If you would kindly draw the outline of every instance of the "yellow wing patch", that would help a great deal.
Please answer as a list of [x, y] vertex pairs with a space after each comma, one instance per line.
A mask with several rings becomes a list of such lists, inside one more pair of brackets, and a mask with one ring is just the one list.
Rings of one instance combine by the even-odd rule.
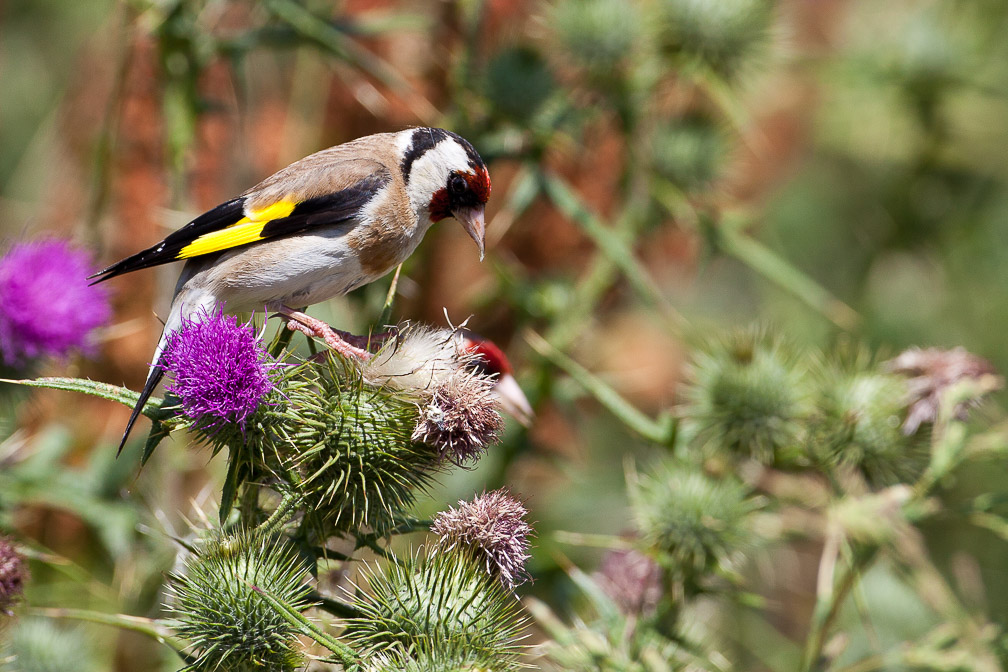
[[281, 201], [261, 209], [251, 211], [244, 217], [233, 224], [223, 229], [202, 235], [180, 250], [176, 258], [183, 259], [199, 256], [240, 246], [260, 240], [263, 229], [270, 221], [289, 216], [297, 204], [289, 201]]

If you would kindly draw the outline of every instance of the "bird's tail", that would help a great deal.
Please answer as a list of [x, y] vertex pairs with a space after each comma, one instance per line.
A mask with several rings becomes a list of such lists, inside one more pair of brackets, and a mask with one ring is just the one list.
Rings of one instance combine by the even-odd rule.
[[117, 451], [117, 457], [120, 455], [135, 423], [142, 411], [147, 401], [163, 377], [163, 370], [158, 365], [157, 359], [152, 365], [148, 376], [144, 386], [140, 393], [139, 399], [133, 409], [125, 429]]

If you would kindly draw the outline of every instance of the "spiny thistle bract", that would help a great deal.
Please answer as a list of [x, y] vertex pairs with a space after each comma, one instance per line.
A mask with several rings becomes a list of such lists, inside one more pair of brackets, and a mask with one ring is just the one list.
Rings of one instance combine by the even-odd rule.
[[182, 570], [172, 574], [170, 583], [172, 627], [179, 636], [190, 643], [197, 657], [190, 670], [243, 671], [253, 669], [276, 670], [295, 670], [302, 661], [296, 629], [253, 588], [260, 588], [298, 611], [307, 608], [310, 589], [306, 582], [306, 568], [291, 549], [276, 539], [265, 539], [248, 531], [233, 535], [217, 536], [205, 541], [197, 551], [186, 558]]
[[92, 346], [91, 337], [95, 329], [105, 323], [112, 313], [104, 287], [89, 286], [86, 279], [93, 269], [88, 255], [71, 247], [67, 242], [53, 239], [15, 244], [0, 261], [0, 362], [13, 366], [23, 365], [27, 360], [42, 356], [66, 356], [73, 350], [87, 350]]
[[901, 430], [909, 399], [906, 381], [896, 376], [874, 370], [866, 354], [860, 352], [853, 363], [825, 363], [820, 376], [820, 390], [816, 405], [817, 410], [812, 419], [809, 439], [812, 451], [828, 469], [844, 466], [854, 468], [861, 472], [871, 485], [878, 487], [903, 482], [911, 482], [921, 475], [928, 462], [928, 439], [918, 434], [908, 436]]
[[766, 464], [793, 459], [800, 448], [804, 418], [808, 410], [808, 396], [804, 372], [796, 358], [786, 352], [784, 346], [757, 331], [750, 331], [731, 337], [694, 357], [691, 369], [691, 380], [685, 393], [687, 403], [680, 409], [685, 422], [695, 427], [697, 440], [706, 446], [753, 458]]
[[472, 502], [458, 501], [458, 509], [451, 508], [436, 515], [430, 530], [439, 537], [438, 549], [447, 552], [453, 549], [468, 549], [492, 576], [499, 578], [503, 585], [510, 590], [527, 579], [525, 564], [528, 559], [529, 539], [533, 529], [524, 519], [528, 512], [522, 504], [504, 488], [476, 496]]
[[81, 630], [59, 627], [52, 620], [36, 618], [26, 618], [10, 624], [3, 634], [3, 641], [0, 647], [0, 672], [65, 672], [70, 669], [76, 672], [90, 672], [104, 669], [96, 662], [90, 639]]
[[[474, 666], [499, 671], [518, 669], [519, 639], [525, 624], [519, 601], [495, 579], [489, 576], [467, 553], [439, 552], [426, 555], [416, 554], [407, 559], [365, 573], [367, 591], [355, 595], [355, 606], [363, 616], [348, 621], [344, 634], [366, 661], [375, 658], [393, 663], [392, 669], [470, 669]], [[421, 661], [438, 662], [437, 666], [416, 668]]]
[[657, 463], [650, 471], [630, 482], [630, 499], [636, 523], [645, 544], [654, 551], [657, 561], [677, 578], [690, 579], [730, 560], [738, 552], [748, 548], [752, 534], [749, 525], [751, 515], [758, 505], [743, 484], [730, 477], [714, 480], [702, 473], [696, 466], [672, 460]]
[[275, 385], [269, 374], [277, 365], [266, 352], [251, 322], [239, 325], [237, 317], [224, 314], [220, 305], [212, 310], [203, 310], [191, 318], [184, 318], [181, 327], [170, 336], [157, 365], [170, 375], [171, 383], [165, 388], [180, 399], [182, 414], [194, 422], [196, 427], [210, 433], [229, 424], [242, 429]]
[[769, 47], [776, 4], [774, 0], [658, 0], [657, 7], [660, 45], [667, 54], [686, 58], [691, 62], [701, 65], [725, 79], [735, 79], [746, 71]]
[[308, 383], [284, 388], [288, 407], [274, 428], [279, 464], [270, 467], [279, 478], [286, 482], [285, 488], [300, 495], [307, 514], [322, 533], [368, 529], [383, 535], [406, 514], [418, 494], [426, 488], [443, 464], [438, 450], [412, 440], [420, 416], [415, 396], [387, 388], [375, 388], [365, 384], [359, 372], [330, 355], [327, 365], [306, 365], [301, 374]]

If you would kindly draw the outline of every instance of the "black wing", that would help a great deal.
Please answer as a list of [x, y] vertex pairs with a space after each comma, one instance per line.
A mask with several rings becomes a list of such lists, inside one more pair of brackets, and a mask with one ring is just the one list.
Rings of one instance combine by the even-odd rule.
[[[240, 197], [226, 202], [203, 214], [156, 245], [124, 259], [91, 276], [94, 280], [93, 284], [133, 271], [192, 257], [244, 246], [272, 238], [291, 235], [318, 227], [335, 225], [353, 219], [359, 211], [391, 179], [388, 170], [366, 177], [357, 183], [344, 189], [297, 203], [288, 215], [269, 220], [250, 222], [245, 218], [244, 206], [248, 197]], [[249, 227], [239, 243], [235, 243], [221, 233], [242, 225], [244, 221]], [[190, 253], [195, 243], [206, 251]], [[220, 244], [214, 244], [214, 238], [221, 238]]]

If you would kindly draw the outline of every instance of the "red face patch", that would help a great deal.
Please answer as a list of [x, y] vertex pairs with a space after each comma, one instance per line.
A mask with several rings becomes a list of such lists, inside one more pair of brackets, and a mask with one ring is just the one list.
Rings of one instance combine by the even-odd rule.
[[509, 361], [503, 351], [494, 343], [488, 340], [482, 340], [477, 337], [466, 337], [465, 351], [479, 356], [482, 360], [480, 368], [484, 373], [503, 375], [512, 373], [512, 368]]
[[486, 204], [489, 198], [491, 191], [491, 184], [488, 172], [485, 168], [477, 168], [475, 173], [469, 172], [463, 175], [470, 189], [474, 194], [478, 202], [482, 204]]
[[446, 188], [441, 188], [433, 194], [429, 206], [430, 218], [433, 223], [452, 216], [450, 205], [450, 198]]

